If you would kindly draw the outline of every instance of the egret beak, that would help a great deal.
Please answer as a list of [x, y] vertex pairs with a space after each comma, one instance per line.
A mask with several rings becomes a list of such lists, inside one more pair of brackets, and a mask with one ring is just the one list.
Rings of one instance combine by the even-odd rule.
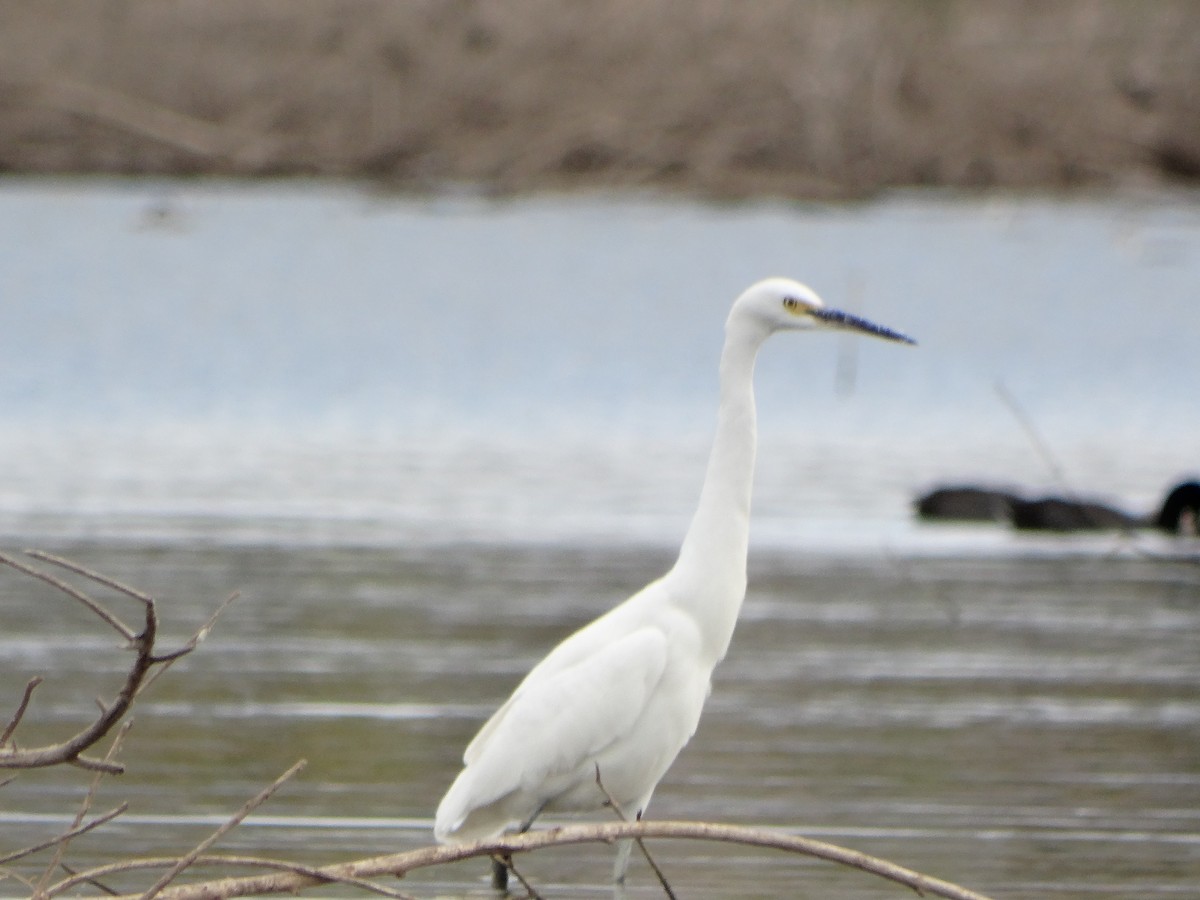
[[888, 340], [915, 345], [916, 341], [904, 334], [874, 323], [855, 315], [835, 309], [825, 308], [820, 308], [811, 311], [811, 315], [816, 319], [832, 327], [853, 332], [863, 333]]

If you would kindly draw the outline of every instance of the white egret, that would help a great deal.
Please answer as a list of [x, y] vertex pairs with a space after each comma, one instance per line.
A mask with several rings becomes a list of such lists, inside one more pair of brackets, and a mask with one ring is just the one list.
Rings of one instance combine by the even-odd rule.
[[[840, 329], [913, 344], [909, 337], [826, 306], [810, 288], [787, 278], [771, 278], [754, 284], [736, 299], [727, 320], [720, 364], [719, 406], [716, 431], [698, 506], [673, 567], [666, 574], [564, 640], [536, 665], [466, 747], [464, 766], [436, 810], [435, 835], [444, 844], [493, 838], [512, 826], [527, 828], [541, 812], [589, 811], [613, 801], [626, 816], [642, 816], [660, 779], [697, 728], [714, 668], [726, 653], [745, 593], [751, 491], [756, 449], [756, 415], [752, 380], [755, 357], [764, 340], [778, 330]], [[623, 879], [629, 850], [627, 842], [618, 855], [616, 879]]]

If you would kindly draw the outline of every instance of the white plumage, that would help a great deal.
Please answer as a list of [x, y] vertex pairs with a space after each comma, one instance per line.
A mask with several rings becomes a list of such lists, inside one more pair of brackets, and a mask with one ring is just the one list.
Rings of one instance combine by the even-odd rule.
[[[463, 757], [465, 766], [437, 808], [434, 833], [441, 842], [465, 842], [493, 837], [513, 826], [527, 827], [541, 812], [592, 811], [606, 804], [606, 791], [629, 817], [642, 815], [660, 779], [696, 730], [715, 665], [725, 656], [745, 593], [749, 517], [756, 442], [755, 410], [752, 381], [755, 356], [763, 341], [775, 331], [826, 328], [850, 330], [911, 344], [908, 337], [827, 307], [810, 288], [788, 279], [772, 278], [753, 285], [736, 300], [726, 323], [726, 336], [720, 362], [720, 398], [716, 433], [698, 506], [674, 566], [665, 575], [564, 640], [532, 670], [468, 745]], [[617, 875], [622, 875], [626, 856], [621, 854]], [[596, 782], [598, 768], [603, 790]]]

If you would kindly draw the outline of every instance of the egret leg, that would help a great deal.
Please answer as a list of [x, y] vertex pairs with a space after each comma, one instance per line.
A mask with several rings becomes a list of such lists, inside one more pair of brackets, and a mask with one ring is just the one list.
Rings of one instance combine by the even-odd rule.
[[547, 800], [542, 803], [520, 826], [516, 833], [523, 834], [527, 832], [532, 826], [537, 817], [543, 812], [549, 801]]
[[617, 841], [613, 872], [613, 882], [618, 885], [624, 885], [630, 861], [633, 844], [633, 838], [627, 838]]
[[[491, 886], [497, 891], [507, 891], [511, 856], [492, 856], [492, 869]], [[524, 834], [530, 829], [536, 819], [542, 812], [549, 801], [545, 801], [522, 823], [515, 833]]]
[[[635, 841], [631, 838], [618, 841], [614, 863], [613, 876], [613, 882], [618, 885], [624, 885], [631, 858], [631, 854]], [[640, 822], [642, 818], [644, 808], [649, 803], [648, 798], [636, 812], [634, 820]], [[625, 815], [614, 805], [615, 810], [619, 818], [626, 820]]]
[[495, 890], [501, 892], [507, 892], [508, 887], [509, 867], [507, 858], [496, 856], [492, 858], [491, 867], [491, 887]]

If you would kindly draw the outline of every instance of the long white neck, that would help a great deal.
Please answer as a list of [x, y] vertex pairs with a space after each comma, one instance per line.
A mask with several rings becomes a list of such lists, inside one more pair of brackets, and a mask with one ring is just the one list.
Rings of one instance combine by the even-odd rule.
[[753, 387], [754, 361], [766, 332], [737, 317], [730, 317], [720, 363], [720, 401], [715, 435], [699, 503], [686, 535], [676, 564], [670, 576], [677, 587], [677, 602], [694, 615], [703, 633], [703, 640], [715, 665], [728, 646], [746, 589], [746, 571], [752, 486], [756, 451], [756, 414]]

